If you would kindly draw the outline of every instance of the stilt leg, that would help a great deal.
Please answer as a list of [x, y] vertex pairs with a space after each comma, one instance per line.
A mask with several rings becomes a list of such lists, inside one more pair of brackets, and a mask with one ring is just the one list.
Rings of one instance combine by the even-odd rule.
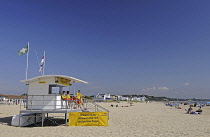
[[67, 111], [65, 114], [66, 125], [67, 127]]
[[44, 120], [44, 113], [42, 113], [42, 126], [43, 128]]

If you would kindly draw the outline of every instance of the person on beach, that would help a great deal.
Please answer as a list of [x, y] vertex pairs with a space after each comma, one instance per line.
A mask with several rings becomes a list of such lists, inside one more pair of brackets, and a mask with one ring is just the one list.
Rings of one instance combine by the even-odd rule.
[[64, 101], [66, 99], [66, 95], [64, 90], [61, 96], [61, 97]]
[[197, 102], [195, 102], [194, 105], [195, 108], [197, 106]]
[[67, 91], [66, 98], [68, 101], [68, 106], [70, 109], [70, 103], [72, 99], [69, 93], [69, 91]]
[[195, 111], [198, 112], [202, 112], [202, 110], [200, 106], [198, 110]]
[[[66, 101], [67, 99], [65, 91], [63, 91], [62, 95], [61, 93], [61, 98], [64, 102], [65, 100], [65, 107], [67, 107], [67, 102]], [[62, 105], [63, 107], [63, 102]]]
[[191, 114], [192, 110], [192, 106], [191, 104], [187, 111], [187, 114]]
[[78, 92], [76, 94], [77, 101], [78, 107], [82, 108], [81, 107], [80, 104], [84, 107], [83, 99], [84, 95], [81, 94], [79, 89]]

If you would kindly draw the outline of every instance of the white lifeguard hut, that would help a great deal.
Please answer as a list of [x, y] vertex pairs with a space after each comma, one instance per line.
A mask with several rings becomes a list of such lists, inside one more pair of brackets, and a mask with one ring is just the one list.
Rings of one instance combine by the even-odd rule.
[[[69, 87], [74, 83], [88, 83], [86, 82], [69, 76], [61, 75], [42, 75], [44, 76], [40, 76], [25, 80], [20, 81], [26, 83], [27, 87], [27, 93], [26, 104], [24, 104], [24, 108], [22, 110], [20, 103], [20, 111], [19, 115], [14, 115], [12, 119], [11, 124], [13, 126], [27, 126], [33, 124], [35, 124], [41, 122], [43, 127], [44, 125], [44, 121], [47, 119], [51, 121], [53, 121], [54, 120], [49, 117], [48, 118], [48, 113], [64, 113], [65, 115], [65, 122], [67, 126], [67, 120], [68, 118], [67, 113], [72, 112], [95, 112], [104, 111], [109, 112], [108, 110], [93, 102], [87, 102], [87, 99], [84, 103], [86, 106], [86, 108], [74, 107], [79, 105], [74, 102], [76, 101], [71, 101], [71, 106], [67, 105], [69, 103], [66, 101], [62, 100], [61, 95], [62, 92], [64, 87]], [[55, 123], [57, 122], [52, 122]]]
[[61, 99], [61, 95], [64, 87], [68, 87], [71, 86], [72, 83], [77, 83], [75, 82], [82, 83], [88, 83], [86, 82], [69, 76], [61, 75], [42, 75], [44, 76], [40, 76], [25, 80], [20, 81], [26, 83], [27, 86], [28, 84], [27, 95], [27, 100], [26, 109], [34, 110], [38, 110], [42, 109], [47, 110], [53, 110], [65, 108], [65, 102]]
[[[40, 76], [25, 80], [20, 81], [26, 83], [27, 87], [27, 93], [26, 104], [24, 104], [24, 109], [21, 108], [22, 105], [20, 105], [20, 111], [19, 115], [14, 115], [11, 122], [11, 125], [16, 126], [27, 126], [41, 121], [43, 127], [44, 121], [48, 116], [48, 113], [65, 113], [66, 126], [67, 124], [67, 113], [72, 112], [79, 112], [83, 111], [82, 109], [73, 107], [69, 107], [66, 103], [68, 102], [61, 99], [61, 94], [63, 90], [64, 87], [70, 87], [72, 83], [88, 83], [86, 82], [69, 76], [61, 75], [44, 75]], [[47, 117], [44, 115], [47, 114]], [[72, 104], [74, 103], [73, 101]]]

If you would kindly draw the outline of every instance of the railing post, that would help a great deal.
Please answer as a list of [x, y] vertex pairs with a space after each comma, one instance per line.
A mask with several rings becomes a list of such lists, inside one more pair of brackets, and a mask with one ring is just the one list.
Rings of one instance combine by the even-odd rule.
[[88, 103], [86, 98], [85, 101], [85, 105], [87, 109], [87, 103]]
[[55, 111], [56, 107], [57, 95], [53, 95], [55, 96], [54, 99], [54, 109]]
[[43, 99], [42, 110], [44, 109], [44, 96], [43, 94]]
[[32, 107], [33, 95], [31, 95], [32, 97], [30, 102], [31, 104], [31, 109], [32, 111]]
[[24, 101], [26, 109], [28, 109], [28, 105], [29, 101], [28, 102], [29, 98], [28, 100], [28, 94], [26, 97], [25, 103]]
[[[20, 101], [20, 112], [21, 110], [22, 101]], [[22, 99], [22, 95], [21, 98]]]
[[95, 113], [96, 111], [96, 103], [95, 105]]

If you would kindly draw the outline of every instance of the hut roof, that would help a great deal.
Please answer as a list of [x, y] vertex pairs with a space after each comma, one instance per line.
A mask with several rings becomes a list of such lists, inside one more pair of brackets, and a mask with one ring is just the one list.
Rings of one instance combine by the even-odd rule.
[[73, 77], [62, 75], [42, 75], [44, 76], [40, 76], [25, 80], [21, 80], [20, 82], [22, 82], [26, 83], [35, 81], [39, 79], [49, 78], [53, 78], [60, 77], [71, 81], [71, 82], [86, 83], [87, 85], [87, 82]]

